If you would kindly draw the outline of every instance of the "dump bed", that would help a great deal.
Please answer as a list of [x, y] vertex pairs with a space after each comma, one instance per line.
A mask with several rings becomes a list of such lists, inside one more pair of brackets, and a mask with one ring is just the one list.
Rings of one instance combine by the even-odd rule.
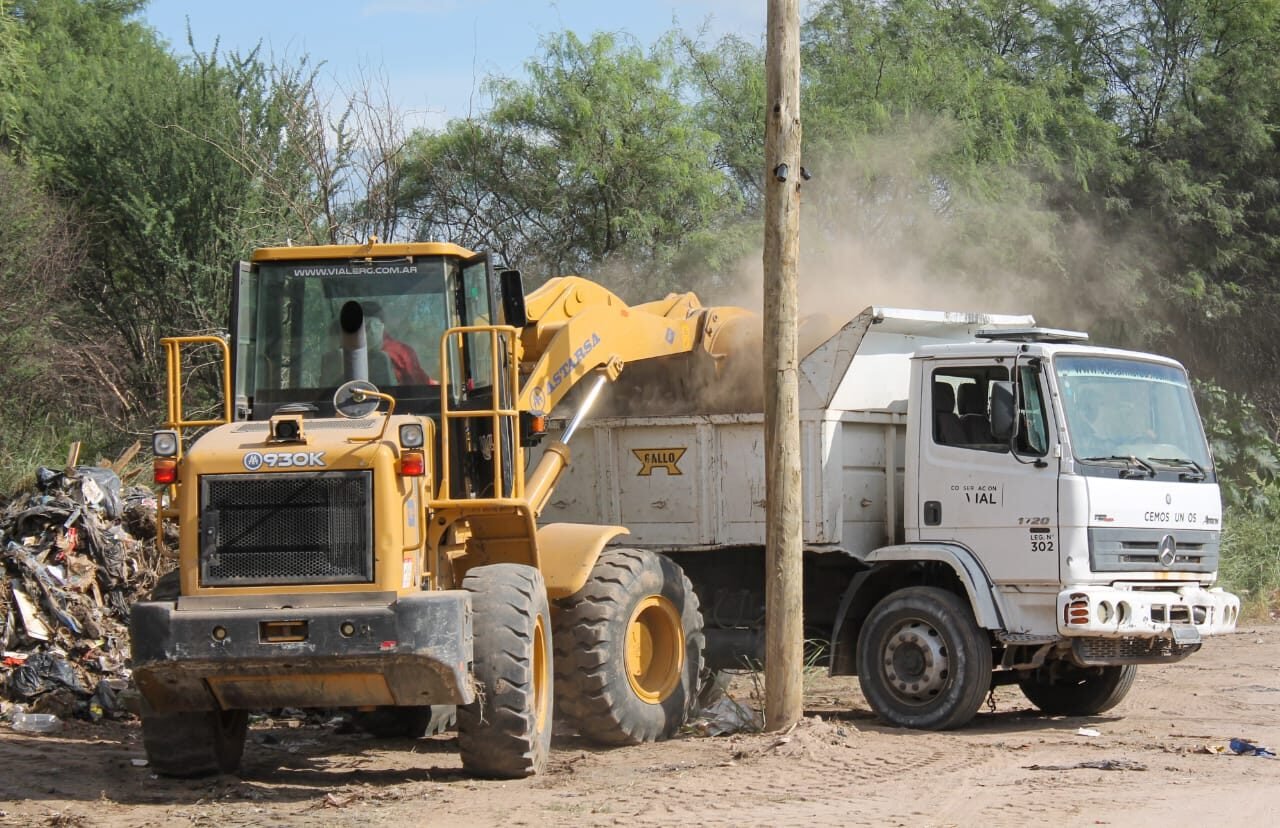
[[[800, 381], [803, 500], [803, 540], [806, 549], [857, 554], [901, 540], [905, 443], [911, 354], [928, 344], [971, 341], [979, 328], [1026, 326], [1035, 322], [1029, 317], [868, 308], [802, 360]], [[572, 442], [572, 460], [540, 520], [623, 525], [632, 532], [621, 543], [670, 551], [688, 551], [765, 544], [765, 454], [763, 413], [746, 414], [608, 418], [587, 422]]]
[[[632, 535], [618, 540], [630, 545], [673, 551], [763, 545], [765, 536], [765, 494], [763, 414], [604, 419], [585, 426], [574, 441], [572, 462], [543, 514], [542, 520], [616, 524], [628, 527]], [[807, 419], [801, 423], [804, 517], [803, 536], [807, 548], [873, 549], [889, 541], [887, 526], [901, 526], [895, 509], [902, 499], [902, 470], [905, 415], [898, 412], [833, 412], [833, 419]]]

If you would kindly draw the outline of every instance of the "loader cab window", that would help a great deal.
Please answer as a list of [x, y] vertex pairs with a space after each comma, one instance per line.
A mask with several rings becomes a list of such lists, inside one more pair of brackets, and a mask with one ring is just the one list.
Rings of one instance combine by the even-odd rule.
[[[996, 365], [979, 366], [951, 366], [936, 369], [932, 375], [932, 421], [933, 439], [936, 444], [978, 451], [1008, 452], [1008, 444], [993, 437], [989, 418], [991, 383], [1009, 379], [1007, 367]], [[1037, 368], [1020, 364], [1019, 377], [1022, 388], [1018, 435], [1015, 446], [1019, 454], [1042, 456], [1047, 452], [1047, 429], [1044, 403]]]
[[245, 373], [254, 419], [266, 417], [279, 405], [295, 402], [312, 403], [322, 415], [331, 413], [333, 391], [350, 377], [349, 349], [344, 350], [338, 316], [349, 301], [360, 304], [366, 337], [368, 378], [381, 389], [396, 396], [398, 409], [436, 415], [439, 409], [442, 333], [458, 322], [458, 304], [454, 299], [461, 269], [456, 257], [420, 256], [381, 261], [319, 260], [259, 263], [255, 295], [248, 300], [256, 303], [252, 362]]
[[[493, 324], [489, 267], [487, 257], [466, 264], [462, 270], [460, 310], [464, 325], [486, 325]], [[465, 336], [465, 363], [469, 382], [469, 387], [473, 389], [488, 388], [492, 386], [493, 349], [490, 335], [486, 333], [472, 333]]]

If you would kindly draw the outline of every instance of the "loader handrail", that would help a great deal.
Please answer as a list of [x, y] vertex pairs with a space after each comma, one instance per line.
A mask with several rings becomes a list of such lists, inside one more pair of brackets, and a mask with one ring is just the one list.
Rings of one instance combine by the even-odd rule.
[[[214, 426], [232, 422], [232, 390], [230, 348], [226, 340], [220, 336], [206, 335], [167, 337], [160, 339], [165, 351], [167, 371], [167, 418], [164, 427], [176, 429], [181, 433], [181, 429]], [[184, 418], [182, 392], [182, 348], [187, 345], [215, 344], [220, 348], [222, 359], [222, 377], [223, 415], [221, 419], [188, 420]]]

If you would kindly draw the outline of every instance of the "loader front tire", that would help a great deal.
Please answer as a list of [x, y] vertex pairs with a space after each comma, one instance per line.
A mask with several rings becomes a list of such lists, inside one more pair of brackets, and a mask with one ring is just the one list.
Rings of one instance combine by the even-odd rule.
[[476, 702], [456, 708], [460, 751], [464, 769], [476, 775], [510, 779], [526, 777], [543, 770], [549, 753], [552, 724], [553, 662], [550, 615], [545, 585], [540, 571], [528, 566], [504, 563], [472, 568], [463, 579], [462, 588], [471, 593], [474, 639], [473, 675], [477, 695]]
[[219, 710], [158, 714], [151, 711], [144, 703], [141, 719], [144, 745], [150, 768], [162, 776], [190, 778], [235, 772], [239, 768], [247, 733], [248, 712], [243, 710], [223, 711]]
[[584, 737], [599, 744], [626, 745], [669, 738], [683, 725], [696, 702], [703, 665], [704, 633], [698, 600], [686, 575], [671, 559], [642, 549], [607, 549], [600, 556], [582, 590], [559, 602], [555, 632], [557, 713]]

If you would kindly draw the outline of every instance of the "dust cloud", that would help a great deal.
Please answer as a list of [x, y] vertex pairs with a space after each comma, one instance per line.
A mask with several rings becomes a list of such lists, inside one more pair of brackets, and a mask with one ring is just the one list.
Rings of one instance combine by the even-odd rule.
[[[944, 176], [936, 170], [955, 168], [953, 132], [944, 122], [917, 122], [896, 133], [859, 139], [855, 147], [817, 152], [806, 164], [815, 177], [802, 185], [799, 290], [799, 351], [802, 359], [869, 305], [971, 312], [1034, 314], [1039, 325], [1088, 330], [1093, 321], [1116, 319], [1118, 309], [1132, 308], [1136, 272], [1131, 265], [1136, 252], [1127, 241], [1104, 238], [1083, 219], [1062, 220], [1063, 211], [1051, 206], [1056, 182], [1032, 179], [1023, 172], [970, 170], [964, 175]], [[614, 412], [633, 414], [704, 413], [763, 410], [761, 320], [756, 318], [752, 336], [744, 328], [724, 358], [709, 369], [693, 360], [642, 376], [659, 387], [635, 387], [629, 395], [615, 394]], [[698, 290], [704, 304], [736, 306], [761, 313], [763, 305], [762, 249], [757, 248], [742, 257], [729, 275], [676, 277], [675, 282]]]

